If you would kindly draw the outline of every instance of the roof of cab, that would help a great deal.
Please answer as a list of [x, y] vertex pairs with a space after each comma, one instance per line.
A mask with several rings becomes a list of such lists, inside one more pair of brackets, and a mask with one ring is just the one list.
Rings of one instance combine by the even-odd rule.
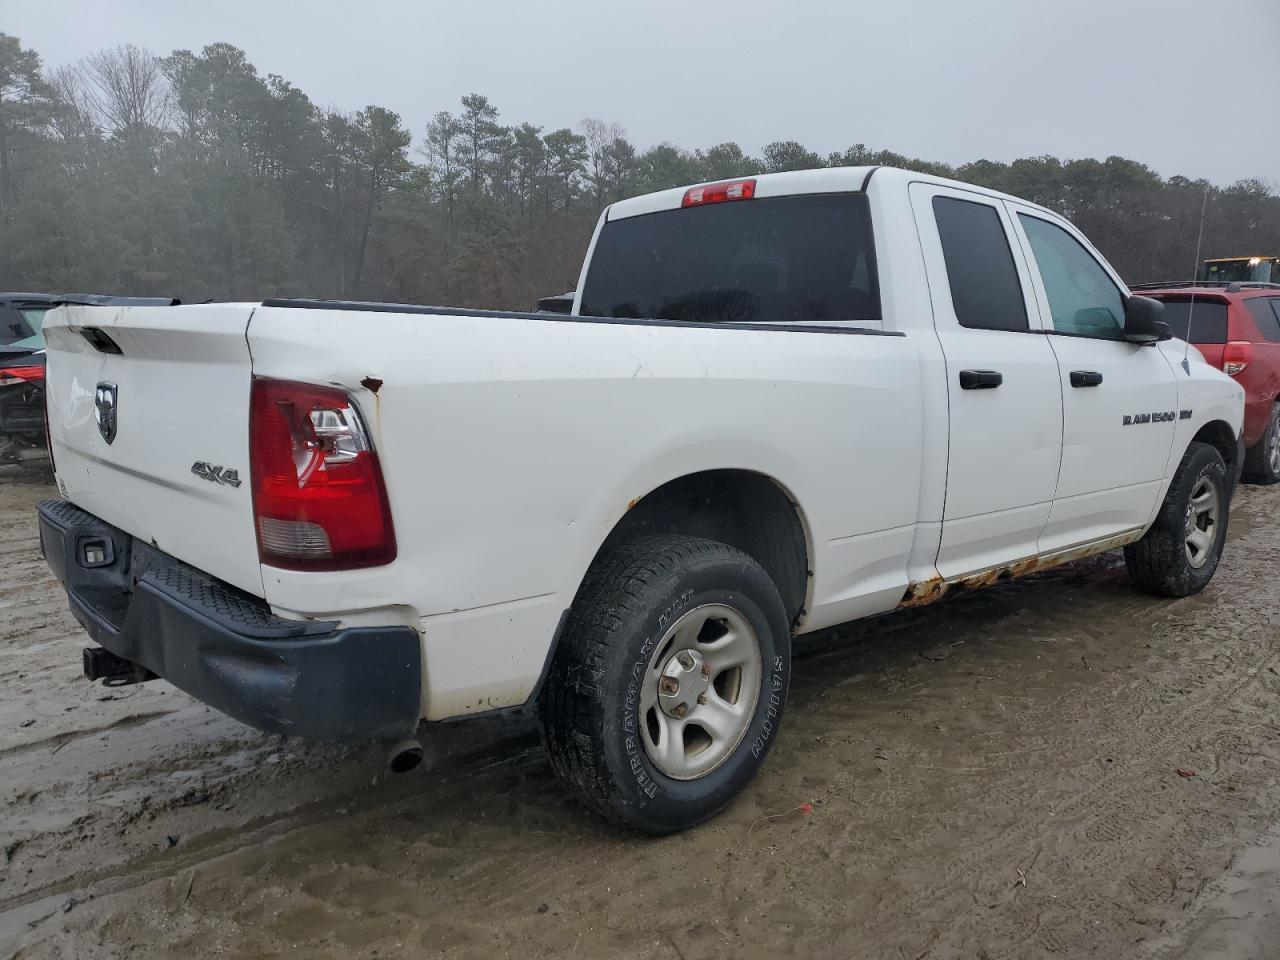
[[[1038, 209], [1045, 209], [1029, 201], [972, 184], [900, 168], [877, 166], [858, 166], [854, 167], [834, 167], [747, 176], [732, 179], [755, 180], [754, 199], [799, 194], [865, 192], [874, 174], [877, 181], [892, 180], [903, 186], [918, 181], [965, 190], [994, 198], [1011, 200]], [[691, 184], [614, 202], [606, 211], [606, 218], [610, 221], [663, 211], [680, 209], [686, 190], [701, 184]]]

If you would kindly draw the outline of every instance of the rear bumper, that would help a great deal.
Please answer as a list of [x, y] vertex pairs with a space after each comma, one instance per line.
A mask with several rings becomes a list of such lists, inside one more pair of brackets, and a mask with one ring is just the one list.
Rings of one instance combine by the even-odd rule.
[[[321, 739], [395, 739], [413, 735], [420, 718], [422, 664], [419, 634], [405, 626], [340, 628], [335, 622], [295, 621], [274, 616], [264, 601], [241, 592], [120, 531], [66, 501], [52, 500], [38, 505], [42, 554], [66, 590], [72, 612], [94, 641], [118, 656], [141, 665], [194, 697], [243, 722], [268, 732]], [[102, 562], [90, 567], [85, 548], [101, 549]]]

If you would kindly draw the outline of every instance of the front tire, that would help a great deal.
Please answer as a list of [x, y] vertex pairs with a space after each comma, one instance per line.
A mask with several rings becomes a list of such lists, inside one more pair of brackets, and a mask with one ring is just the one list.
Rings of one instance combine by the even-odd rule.
[[763, 762], [781, 721], [790, 675], [790, 631], [786, 610], [774, 582], [755, 560], [731, 546], [700, 538], [664, 536], [643, 538], [613, 550], [593, 564], [569, 616], [549, 673], [541, 705], [544, 736], [554, 769], [563, 782], [589, 806], [614, 823], [645, 834], [664, 834], [686, 829], [720, 812], [747, 785]]
[[1132, 581], [1148, 592], [1171, 597], [1184, 597], [1200, 592], [1211, 580], [1221, 557], [1229, 518], [1229, 485], [1226, 465], [1216, 448], [1203, 443], [1192, 442], [1178, 467], [1156, 519], [1142, 539], [1124, 548], [1127, 569]]
[[1247, 482], [1263, 485], [1275, 484], [1280, 481], [1280, 405], [1272, 405], [1266, 429], [1255, 445], [1247, 451], [1244, 463], [1244, 478]]

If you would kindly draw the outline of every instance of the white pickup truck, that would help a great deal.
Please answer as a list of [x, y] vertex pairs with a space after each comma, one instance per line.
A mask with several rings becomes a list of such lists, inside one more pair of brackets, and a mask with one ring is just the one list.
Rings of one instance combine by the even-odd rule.
[[661, 192], [611, 204], [600, 218], [569, 314], [495, 312], [388, 304], [294, 300], [164, 307], [62, 307], [48, 315], [48, 417], [61, 497], [40, 505], [42, 550], [96, 646], [85, 652], [86, 675], [121, 682], [158, 676], [240, 720], [277, 734], [403, 740], [429, 722], [503, 710], [537, 713], [556, 770], [577, 795], [615, 822], [651, 834], [687, 828], [724, 808], [761, 765], [785, 710], [792, 636], [1121, 546], [1138, 587], [1176, 597], [1203, 589], [1219, 562], [1241, 457], [1242, 387], [1169, 338], [1157, 302], [1134, 296], [1080, 232], [1051, 211], [991, 191], [891, 168], [843, 168], [778, 174]]

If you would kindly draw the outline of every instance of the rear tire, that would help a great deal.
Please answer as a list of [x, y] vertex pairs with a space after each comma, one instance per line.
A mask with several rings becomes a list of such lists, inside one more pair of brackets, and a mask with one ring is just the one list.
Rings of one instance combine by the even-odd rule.
[[1126, 567], [1133, 582], [1148, 592], [1171, 597], [1184, 597], [1200, 592], [1211, 580], [1221, 557], [1229, 518], [1229, 484], [1226, 465], [1217, 449], [1204, 443], [1192, 442], [1178, 467], [1156, 519], [1142, 539], [1124, 548]]
[[1255, 445], [1245, 455], [1243, 478], [1246, 482], [1263, 485], [1275, 484], [1280, 481], [1280, 405], [1273, 405], [1269, 417], [1267, 427]]
[[544, 737], [556, 775], [586, 804], [614, 823], [645, 834], [664, 834], [686, 829], [720, 812], [748, 783], [762, 764], [781, 721], [790, 675], [790, 627], [777, 587], [758, 563], [737, 549], [715, 541], [681, 536], [644, 537], [613, 550], [593, 563], [568, 618], [545, 685], [541, 705]]

